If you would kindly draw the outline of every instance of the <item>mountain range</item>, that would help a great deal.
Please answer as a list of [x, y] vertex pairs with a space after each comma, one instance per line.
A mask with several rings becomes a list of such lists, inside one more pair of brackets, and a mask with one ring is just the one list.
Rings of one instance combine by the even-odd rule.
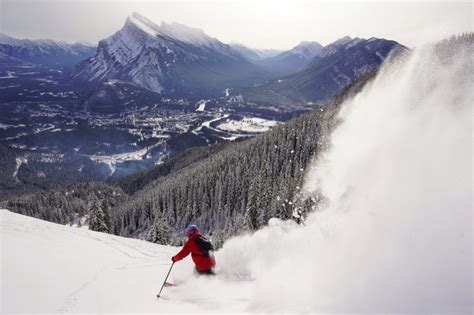
[[109, 81], [129, 83], [157, 94], [178, 97], [216, 97], [224, 94], [232, 98], [228, 91], [233, 90], [240, 104], [264, 103], [284, 107], [288, 105], [299, 107], [326, 100], [338, 92], [359, 76], [376, 68], [394, 50], [407, 50], [404, 46], [390, 40], [373, 38], [367, 39], [344, 37], [326, 46], [314, 41], [304, 41], [287, 51], [253, 49], [237, 43], [226, 44], [206, 34], [203, 30], [186, 26], [175, 22], [156, 24], [138, 13], [134, 13], [127, 18], [123, 27], [111, 36], [100, 41], [97, 47], [44, 40], [21, 40], [0, 34], [0, 53], [2, 60], [19, 61], [50, 66], [73, 66], [66, 79], [72, 79], [73, 86], [94, 90], [103, 83]]
[[10, 59], [10, 61], [25, 62], [36, 64], [40, 64], [52, 67], [59, 67], [70, 66], [90, 57], [95, 53], [96, 47], [79, 43], [71, 44], [46, 39], [42, 40], [17, 39], [0, 33], [0, 56], [2, 60]]
[[362, 75], [370, 72], [382, 64], [389, 55], [407, 52], [408, 48], [394, 41], [375, 38], [366, 39], [358, 38], [351, 38], [347, 36], [336, 41], [324, 47], [314, 46], [313, 51], [314, 57], [300, 70], [288, 75], [270, 81], [256, 87], [246, 89], [242, 93], [248, 101], [287, 106], [304, 103], [315, 104], [321, 103], [332, 97]]
[[204, 91], [215, 92], [241, 80], [249, 81], [256, 75], [263, 76], [253, 65], [229, 46], [205, 34], [202, 30], [189, 27], [176, 23], [163, 23], [159, 26], [141, 15], [134, 13], [127, 19], [123, 28], [111, 36], [99, 42], [96, 54], [92, 57], [76, 66], [72, 77], [85, 83], [96, 83], [111, 79], [115, 79], [131, 82], [160, 94], [191, 95]]
[[251, 48], [239, 43], [235, 42], [231, 42], [230, 44], [231, 48], [237, 52], [250, 61], [254, 61], [253, 62], [276, 56], [277, 55], [283, 52], [282, 50], [272, 49], [259, 49]]
[[[292, 98], [291, 93], [279, 93], [287, 84], [289, 89], [302, 82], [302, 89], [308, 88], [307, 80], [314, 81], [319, 85], [322, 80], [330, 79], [329, 87], [322, 87], [315, 94], [305, 91], [302, 100], [327, 99], [360, 75], [369, 71], [383, 62], [393, 48], [402, 46], [395, 42], [373, 38], [368, 40], [356, 38], [343, 38], [325, 47], [316, 42], [305, 41], [285, 52], [265, 51], [248, 48], [240, 44], [227, 45], [215, 38], [211, 37], [201, 30], [173, 22], [169, 24], [164, 22], [158, 25], [138, 13], [133, 13], [126, 21], [123, 27], [113, 35], [99, 42], [95, 55], [77, 65], [71, 75], [74, 79], [87, 84], [96, 85], [110, 79], [130, 82], [159, 94], [179, 96], [214, 96], [222, 93], [227, 88], [235, 89], [263, 85], [264, 89], [255, 89], [268, 99], [268, 90]], [[289, 83], [274, 87], [274, 80], [280, 83], [289, 79]], [[337, 63], [344, 58], [344, 65]], [[252, 102], [260, 97], [251, 97]]]

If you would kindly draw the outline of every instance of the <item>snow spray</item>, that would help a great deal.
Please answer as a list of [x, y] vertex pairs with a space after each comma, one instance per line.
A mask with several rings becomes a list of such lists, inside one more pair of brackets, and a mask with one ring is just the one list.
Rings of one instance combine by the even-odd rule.
[[344, 103], [339, 115], [343, 122], [332, 134], [330, 148], [310, 167], [304, 188], [307, 194], [322, 193], [328, 201], [307, 218], [306, 226], [301, 227], [291, 222], [271, 220], [269, 226], [253, 234], [229, 240], [218, 254], [222, 274], [238, 274], [256, 283], [248, 311], [382, 313], [470, 313], [473, 307], [472, 238], [472, 118], [474, 75], [473, 49], [472, 42], [466, 47], [444, 50], [434, 45], [414, 49], [408, 56], [386, 62], [375, 79], [353, 98]]

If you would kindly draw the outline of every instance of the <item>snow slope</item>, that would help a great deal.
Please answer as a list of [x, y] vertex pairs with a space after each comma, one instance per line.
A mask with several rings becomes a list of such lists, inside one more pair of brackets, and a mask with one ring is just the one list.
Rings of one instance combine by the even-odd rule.
[[244, 117], [240, 120], [234, 120], [228, 119], [223, 123], [218, 125], [217, 129], [233, 132], [240, 132], [259, 133], [267, 131], [278, 124], [278, 122], [273, 120], [269, 120], [255, 117]]
[[170, 281], [183, 283], [177, 287], [164, 289], [160, 301], [155, 297], [170, 266], [170, 257], [180, 249], [167, 246], [163, 246], [139, 240], [124, 238], [92, 231], [86, 229], [59, 225], [17, 214], [4, 210], [0, 210], [1, 262], [1, 313], [175, 313], [208, 312], [221, 313], [244, 310], [249, 299], [251, 282], [238, 281], [238, 276], [226, 273], [212, 280], [195, 278], [192, 272], [193, 266], [189, 258], [175, 265]]

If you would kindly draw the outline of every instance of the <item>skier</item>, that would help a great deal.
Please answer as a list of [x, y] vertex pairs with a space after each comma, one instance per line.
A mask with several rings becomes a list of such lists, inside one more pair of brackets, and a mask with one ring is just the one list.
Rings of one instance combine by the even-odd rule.
[[215, 264], [215, 259], [212, 253], [213, 249], [212, 245], [209, 240], [208, 240], [201, 235], [199, 230], [196, 225], [191, 225], [186, 228], [186, 233], [189, 239], [179, 253], [172, 257], [172, 261], [175, 262], [179, 261], [183, 259], [191, 253], [191, 256], [195, 265], [195, 269], [198, 274], [203, 275], [215, 275], [213, 268], [214, 268]]

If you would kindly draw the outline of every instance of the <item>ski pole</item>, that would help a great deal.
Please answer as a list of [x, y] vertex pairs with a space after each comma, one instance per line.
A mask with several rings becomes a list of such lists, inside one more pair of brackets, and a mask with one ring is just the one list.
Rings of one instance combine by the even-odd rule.
[[167, 274], [162, 286], [157, 296], [159, 298], [164, 286], [165, 286], [165, 284], [170, 273], [174, 265], [174, 261], [171, 265], [170, 270], [169, 268], [168, 274]]

